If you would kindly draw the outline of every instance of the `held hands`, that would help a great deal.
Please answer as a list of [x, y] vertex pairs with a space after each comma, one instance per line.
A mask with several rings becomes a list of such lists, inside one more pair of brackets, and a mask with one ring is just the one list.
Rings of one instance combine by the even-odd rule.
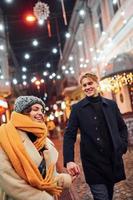
[[74, 181], [76, 177], [78, 177], [80, 174], [80, 167], [74, 162], [71, 162], [67, 163], [67, 169], [68, 173], [72, 176], [72, 181]]
[[60, 173], [62, 174], [58, 174], [56, 178], [55, 176], [55, 181], [56, 181], [58, 186], [64, 188], [69, 188], [71, 185], [72, 181], [72, 177], [70, 175], [65, 173]]

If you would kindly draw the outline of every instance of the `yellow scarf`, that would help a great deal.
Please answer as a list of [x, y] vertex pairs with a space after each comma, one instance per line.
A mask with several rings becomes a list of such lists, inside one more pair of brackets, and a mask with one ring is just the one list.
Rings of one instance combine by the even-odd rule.
[[18, 175], [26, 181], [32, 186], [41, 190], [45, 190], [52, 195], [60, 195], [62, 188], [57, 186], [57, 184], [53, 177], [54, 165], [55, 164], [51, 164], [48, 169], [46, 175], [47, 176], [43, 179], [36, 165], [29, 156], [25, 149], [25, 148], [21, 140], [21, 138], [17, 131], [17, 129], [25, 131], [30, 132], [37, 136], [37, 139], [34, 144], [39, 151], [42, 147], [44, 147], [47, 135], [47, 129], [45, 123], [40, 123], [32, 121], [30, 117], [19, 113], [13, 112], [11, 116], [11, 120], [6, 124], [2, 125], [0, 128], [0, 144], [1, 146], [8, 156], [14, 168]]

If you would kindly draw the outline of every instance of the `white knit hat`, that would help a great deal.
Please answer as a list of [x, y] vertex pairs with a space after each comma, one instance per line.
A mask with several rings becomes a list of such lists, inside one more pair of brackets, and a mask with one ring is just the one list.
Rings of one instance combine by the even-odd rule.
[[42, 105], [43, 109], [45, 109], [45, 105], [43, 101], [39, 98], [34, 96], [19, 96], [16, 100], [14, 106], [14, 111], [19, 112], [17, 113], [22, 113], [24, 110], [33, 105], [37, 103], [41, 105]]

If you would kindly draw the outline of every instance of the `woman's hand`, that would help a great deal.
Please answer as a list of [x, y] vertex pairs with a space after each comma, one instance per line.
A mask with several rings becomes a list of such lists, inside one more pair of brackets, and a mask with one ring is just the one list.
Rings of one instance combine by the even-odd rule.
[[59, 187], [68, 188], [70, 187], [72, 182], [72, 178], [69, 174], [63, 173], [59, 174], [55, 179], [57, 182], [57, 184]]

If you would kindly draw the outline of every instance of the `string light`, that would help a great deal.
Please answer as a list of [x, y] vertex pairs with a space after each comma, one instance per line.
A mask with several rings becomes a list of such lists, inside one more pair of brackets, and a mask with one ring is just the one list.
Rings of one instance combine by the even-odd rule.
[[126, 85], [130, 85], [133, 84], [133, 73], [131, 72], [127, 72], [129, 73], [123, 72], [125, 73], [114, 75], [113, 77], [109, 77], [104, 79], [100, 81], [100, 89], [102, 92], [106, 91], [110, 92], [112, 91], [114, 93], [118, 93], [121, 89], [122, 87]]
[[79, 15], [82, 17], [84, 17], [86, 13], [84, 9], [82, 9], [79, 11]]
[[11, 85], [10, 84], [9, 81], [6, 81], [5, 84], [7, 86]]
[[24, 56], [24, 57], [26, 60], [30, 59], [30, 56], [27, 52]]
[[27, 68], [26, 67], [22, 67], [22, 72], [26, 72], [27, 70]]
[[23, 85], [26, 86], [27, 84], [27, 82], [25, 81], [23, 81]]
[[35, 77], [33, 77], [31, 80], [32, 84], [33, 83], [38, 79]]
[[47, 70], [46, 72], [45, 70], [43, 73], [44, 76], [47, 76], [48, 74]]
[[53, 48], [52, 51], [52, 53], [56, 54], [58, 52], [57, 48]]
[[5, 49], [4, 45], [0, 45], [0, 50], [4, 51], [3, 50]]
[[59, 75], [57, 75], [57, 79], [61, 79], [61, 76]]
[[61, 68], [63, 69], [61, 70], [65, 70], [66, 68], [66, 66], [64, 64]]
[[47, 69], [48, 68], [52, 67], [51, 66], [51, 65], [48, 61], [46, 64]]
[[28, 77], [26, 75], [22, 75], [22, 79], [24, 80]]
[[15, 86], [18, 82], [16, 78], [15, 77], [12, 81]]
[[65, 35], [66, 38], [70, 38], [71, 36], [71, 35], [68, 31]]
[[73, 56], [71, 54], [68, 59], [70, 61], [74, 60], [73, 59]]
[[2, 24], [0, 24], [0, 31], [4, 31], [4, 25]]
[[6, 3], [12, 3], [14, 1], [12, 0], [5, 0]]
[[33, 40], [32, 45], [34, 46], [38, 46], [38, 42], [35, 38], [35, 40]]
[[79, 47], [80, 46], [84, 43], [80, 40], [78, 42]]

